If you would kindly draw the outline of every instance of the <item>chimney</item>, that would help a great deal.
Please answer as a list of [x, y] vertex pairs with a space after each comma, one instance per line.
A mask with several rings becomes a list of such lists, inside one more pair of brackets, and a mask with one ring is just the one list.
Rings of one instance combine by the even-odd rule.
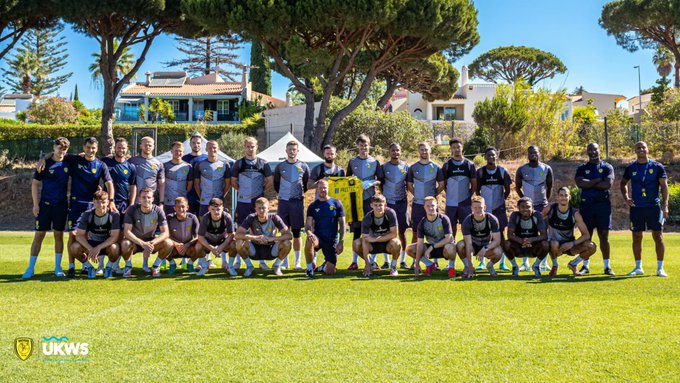
[[286, 106], [289, 107], [293, 106], [293, 103], [292, 94], [290, 91], [286, 93]]
[[146, 77], [146, 84], [149, 85], [151, 80], [151, 73], [152, 72], [148, 71], [145, 73]]
[[461, 88], [468, 84], [468, 67], [464, 65], [461, 69]]

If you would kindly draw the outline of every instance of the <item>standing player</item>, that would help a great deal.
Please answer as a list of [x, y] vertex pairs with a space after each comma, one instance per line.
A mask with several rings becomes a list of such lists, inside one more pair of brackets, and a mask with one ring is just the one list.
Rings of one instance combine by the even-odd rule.
[[216, 141], [212, 140], [206, 144], [206, 150], [208, 157], [194, 166], [193, 175], [194, 188], [199, 196], [200, 203], [199, 216], [205, 215], [209, 209], [209, 204], [212, 198], [219, 198], [223, 200], [227, 194], [230, 188], [231, 168], [230, 164], [218, 158], [219, 146]]
[[[582, 260], [587, 261], [596, 250], [596, 245], [590, 241], [590, 235], [579, 211], [569, 204], [571, 197], [570, 190], [566, 187], [561, 187], [557, 193], [557, 202], [544, 209], [543, 214], [544, 219], [547, 219], [548, 229], [548, 238], [550, 242], [550, 252], [552, 263], [552, 267], [549, 275], [552, 277], [557, 275], [558, 267], [557, 259], [561, 254], [576, 255], [576, 258], [568, 263], [569, 269], [576, 275], [584, 275], [584, 273], [577, 272], [577, 265]], [[575, 238], [574, 229], [577, 226], [581, 234], [578, 239]]]
[[[540, 214], [547, 205], [551, 194], [553, 183], [553, 173], [551, 167], [539, 161], [540, 153], [538, 147], [531, 145], [528, 149], [528, 163], [518, 168], [516, 173], [515, 182], [516, 182], [515, 189], [520, 198], [525, 197], [529, 197], [533, 203], [533, 210]], [[529, 264], [528, 257], [524, 257], [524, 261], [520, 271], [529, 271]], [[541, 271], [547, 271], [546, 261], [541, 264]]]
[[[182, 158], [183, 161], [188, 163], [193, 168], [197, 163], [206, 159], [207, 155], [202, 152], [202, 136], [197, 132], [191, 136], [190, 141], [191, 152], [186, 154]], [[195, 190], [193, 188], [188, 192], [187, 196], [189, 204], [190, 212], [195, 215], [199, 214], [200, 202]]]
[[310, 172], [307, 164], [297, 159], [298, 149], [298, 145], [297, 141], [289, 141], [286, 146], [287, 159], [277, 165], [274, 171], [274, 188], [278, 194], [278, 215], [291, 230], [293, 237], [293, 246], [295, 257], [295, 270], [302, 270], [300, 262], [301, 240], [301, 230], [304, 226], [304, 194], [307, 190], [308, 181]]
[[[502, 250], [502, 242], [500, 226], [498, 220], [494, 215], [489, 213], [486, 207], [484, 198], [480, 196], [473, 196], [471, 200], [471, 205], [472, 213], [464, 219], [461, 229], [463, 233], [464, 241], [459, 242], [457, 247], [458, 253], [465, 265], [463, 277], [468, 279], [474, 277], [474, 272], [471, 259], [475, 256], [482, 265], [485, 257], [487, 260], [486, 267], [491, 277], [495, 278], [498, 275], [494, 269], [494, 264], [500, 261]], [[450, 271], [449, 278], [455, 276], [455, 271], [453, 275]]]
[[187, 198], [183, 197], [177, 197], [174, 202], [174, 213], [167, 216], [168, 227], [169, 231], [169, 238], [173, 246], [169, 255], [170, 265], [168, 275], [173, 275], [176, 271], [176, 267], [175, 258], [190, 258], [188, 271], [193, 273], [193, 262], [199, 258], [199, 252], [200, 246], [197, 239], [197, 233], [199, 225], [199, 220], [194, 214], [189, 212], [189, 206]]
[[345, 214], [343, 206], [339, 200], [329, 197], [328, 192], [328, 182], [324, 179], [319, 179], [316, 184], [318, 195], [317, 199], [308, 207], [307, 212], [306, 230], [307, 238], [305, 245], [306, 269], [306, 275], [311, 278], [314, 274], [313, 259], [315, 252], [319, 250], [323, 251], [325, 261], [322, 270], [326, 275], [334, 275], [336, 271], [337, 257], [343, 250], [343, 244], [345, 232]]
[[[401, 255], [400, 268], [406, 269], [405, 257], [407, 244], [405, 232], [410, 226], [408, 211], [406, 177], [410, 166], [405, 162], [400, 160], [401, 154], [401, 146], [397, 143], [392, 143], [389, 148], [390, 156], [390, 161], [381, 165], [380, 174], [381, 178], [379, 180], [382, 186], [382, 192], [387, 201], [387, 206], [395, 211], [398, 219], [399, 237], [401, 245]], [[385, 262], [382, 269], [386, 269], [389, 267], [386, 253], [385, 255]]]
[[[630, 209], [631, 228], [633, 237], [633, 251], [635, 262], [635, 269], [628, 274], [628, 276], [644, 275], [641, 260], [643, 231], [651, 230], [655, 244], [657, 259], [657, 277], [668, 277], [663, 267], [665, 249], [662, 234], [664, 220], [668, 218], [669, 213], [668, 204], [669, 198], [666, 172], [663, 165], [648, 158], [648, 148], [645, 142], [640, 141], [634, 146], [637, 160], [626, 168], [620, 184], [620, 190]], [[629, 195], [627, 184], [631, 182], [631, 192]]]
[[[455, 259], [456, 253], [455, 242], [450, 221], [447, 216], [439, 213], [437, 201], [435, 197], [427, 196], [424, 201], [424, 207], [427, 215], [417, 224], [416, 231], [418, 236], [417, 243], [412, 244], [407, 247], [407, 252], [409, 256], [415, 259], [415, 266], [414, 268], [415, 276], [418, 276], [420, 271], [420, 261], [426, 265], [426, 269], [422, 274], [429, 277], [434, 269], [434, 264], [431, 259], [445, 258], [446, 259]], [[451, 272], [455, 273], [454, 269], [450, 269], [449, 274], [451, 277]]]
[[[444, 180], [445, 178], [441, 168], [430, 159], [431, 151], [430, 144], [423, 142], [418, 145], [419, 157], [419, 161], [411, 165], [408, 170], [406, 179], [408, 191], [413, 195], [411, 206], [411, 221], [416, 228], [420, 221], [425, 217], [424, 200], [427, 197], [436, 197], [445, 187]], [[417, 242], [417, 231], [412, 231], [412, 243]]]
[[[610, 189], [613, 184], [615, 176], [613, 167], [608, 163], [600, 159], [600, 150], [598, 144], [592, 143], [587, 146], [588, 163], [578, 166], [575, 177], [575, 183], [581, 189], [580, 212], [592, 239], [596, 228], [603, 258], [604, 266], [604, 274], [614, 276], [610, 263], [609, 231], [612, 227], [612, 213], [610, 197]], [[589, 274], [589, 260], [584, 260], [580, 273]]]
[[[209, 212], [202, 216], [198, 232], [198, 239], [200, 246], [198, 251], [199, 265], [201, 269], [196, 275], [201, 276], [206, 274], [208, 270], [208, 265], [205, 257], [206, 253], [211, 253], [216, 256], [222, 256], [222, 264], [226, 265], [226, 252], [230, 252], [230, 257], [233, 257], [236, 250], [233, 239], [234, 233], [234, 224], [231, 216], [223, 210], [223, 201], [218, 198], [211, 198], [209, 205]], [[236, 276], [237, 274], [233, 268], [227, 268], [231, 276]]]
[[[506, 208], [506, 199], [510, 196], [512, 180], [506, 169], [496, 164], [498, 154], [495, 148], [490, 147], [485, 150], [486, 165], [477, 170], [477, 193], [484, 198], [485, 204], [485, 211], [498, 219], [501, 238], [501, 242], [505, 240], [504, 232], [508, 223]], [[499, 267], [500, 271], [509, 271], [504, 261], [506, 256], [502, 255], [500, 260]], [[482, 259], [476, 271], [484, 270], [484, 259]]]
[[[129, 208], [124, 219], [124, 234], [125, 238], [121, 242], [121, 253], [126, 263], [123, 274], [123, 278], [129, 278], [132, 274], [132, 265], [131, 256], [137, 252], [142, 252], [146, 260], [152, 253], [159, 253], [153, 265], [152, 277], [160, 277], [160, 263], [172, 253], [172, 243], [169, 238], [169, 232], [166, 217], [162, 209], [153, 203], [154, 197], [154, 193], [152, 189], [148, 188], [143, 188], [139, 194], [139, 203]], [[160, 228], [160, 236], [155, 236], [156, 230]]]
[[97, 276], [95, 270], [90, 262], [104, 262], [99, 258], [101, 253], [105, 253], [108, 257], [108, 263], [104, 274], [105, 278], [112, 278], [112, 265], [118, 262], [120, 254], [118, 240], [119, 240], [120, 222], [120, 213], [109, 210], [109, 198], [108, 193], [101, 191], [97, 191], [94, 195], [93, 201], [94, 209], [90, 209], [81, 215], [77, 224], [76, 233], [76, 240], [71, 246], [70, 250], [74, 257], [84, 264], [87, 270], [89, 279], [93, 279]]
[[[360, 134], [355, 142], [358, 155], [349, 161], [346, 173], [347, 176], [355, 176], [368, 186], [364, 188], [362, 197], [363, 201], [363, 214], [365, 215], [371, 211], [371, 200], [375, 193], [375, 185], [379, 185], [378, 179], [380, 175], [378, 172], [381, 164], [373, 157], [369, 155], [370, 147], [370, 139], [366, 134]], [[351, 227], [353, 234], [353, 241], [358, 240], [361, 236], [361, 222], [357, 221], [352, 223]], [[353, 250], [353, 255], [352, 262], [347, 270], [358, 270], [358, 259], [359, 255]]]
[[[155, 145], [153, 138], [146, 136], [141, 139], [140, 146], [140, 154], [131, 158], [129, 162], [135, 165], [137, 178], [136, 182], [138, 190], [146, 188], [151, 189], [156, 196], [156, 192], [161, 209], [165, 198], [165, 174], [163, 164], [153, 156]], [[145, 253], [143, 259], [143, 270], [147, 273], [152, 272], [148, 267], [148, 254]]]
[[503, 243], [503, 249], [513, 265], [512, 274], [516, 278], [519, 274], [519, 270], [516, 263], [515, 257], [535, 257], [536, 260], [532, 268], [536, 277], [541, 277], [541, 272], [539, 266], [540, 262], [545, 259], [549, 251], [549, 245], [547, 239], [547, 227], [541, 213], [533, 211], [533, 201], [528, 197], [521, 197], [517, 203], [518, 211], [513, 212], [510, 216], [508, 227], [508, 241]]
[[[47, 231], [52, 230], [55, 240], [55, 267], [54, 272], [56, 277], [65, 277], [61, 267], [61, 260], [63, 252], [63, 234], [66, 224], [68, 209], [67, 187], [68, 185], [69, 171], [73, 172], [73, 168], [69, 169], [68, 165], [64, 160], [70, 145], [68, 139], [61, 137], [54, 141], [52, 156], [46, 159], [44, 169], [34, 172], [31, 188], [33, 207], [32, 211], [35, 218], [35, 232], [30, 252], [29, 265], [22, 278], [29, 279], [34, 275], [35, 264]], [[38, 192], [40, 186], [40, 195]]]
[[260, 197], [255, 201], [256, 212], [247, 216], [242, 225], [238, 227], [235, 237], [237, 241], [236, 246], [237, 251], [241, 256], [246, 264], [247, 268], [243, 276], [247, 277], [251, 276], [254, 269], [250, 259], [276, 259], [273, 268], [275, 275], [282, 276], [281, 267], [281, 263], [289, 254], [291, 247], [291, 235], [288, 228], [280, 217], [275, 214], [269, 214], [269, 202], [265, 197]]
[[171, 147], [172, 159], [163, 164], [165, 183], [165, 189], [163, 205], [166, 216], [175, 212], [174, 206], [176, 198], [187, 196], [193, 187], [193, 172], [190, 164], [182, 160], [184, 148], [182, 142], [174, 142]]
[[367, 277], [371, 275], [372, 270], [369, 258], [369, 254], [388, 253], [392, 255], [392, 259], [390, 267], [390, 276], [398, 276], [397, 261], [401, 247], [398, 237], [398, 219], [394, 210], [386, 207], [386, 200], [384, 196], [378, 194], [372, 197], [371, 206], [372, 210], [365, 216], [362, 222], [362, 236], [360, 239], [353, 241], [353, 249], [365, 262], [365, 266], [363, 276]]

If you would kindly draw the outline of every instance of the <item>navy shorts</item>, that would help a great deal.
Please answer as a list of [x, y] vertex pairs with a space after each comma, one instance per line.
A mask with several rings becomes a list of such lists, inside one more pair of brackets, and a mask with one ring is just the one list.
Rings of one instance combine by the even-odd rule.
[[415, 203], [411, 203], [411, 222], [413, 223], [413, 227], [417, 230], [417, 228], [420, 222], [426, 215], [424, 208], [424, 205]]
[[83, 202], [72, 200], [71, 201], [68, 212], [68, 226], [67, 231], [74, 231], [76, 227], [78, 220], [82, 214], [84, 212], [88, 210], [93, 207], [91, 202]]
[[278, 211], [277, 213], [286, 225], [293, 229], [300, 229], [304, 227], [304, 200], [278, 200]]
[[369, 245], [371, 245], [371, 249], [370, 254], [378, 254], [387, 253], [386, 247], [388, 243], [389, 242], [374, 242]]
[[319, 239], [319, 245], [313, 249], [317, 251], [321, 250], [323, 253], [325, 261], [334, 265], [338, 264], [337, 263], [337, 256], [335, 248], [337, 242], [326, 241], [320, 238]]
[[272, 260], [276, 259], [278, 255], [278, 250], [281, 242], [277, 242], [273, 244], [265, 244], [267, 245], [255, 244], [249, 241], [249, 255], [250, 259], [255, 260]]
[[407, 200], [401, 200], [403, 201], [398, 201], [394, 204], [387, 203], [387, 206], [395, 211], [398, 219], [398, 225], [399, 233], [404, 233], [410, 225], [408, 213], [408, 207]]
[[471, 206], [446, 206], [445, 213], [451, 222], [452, 228], [458, 224], [462, 224], [464, 219], [471, 214]]
[[534, 211], [538, 212], [542, 214], [542, 213], [546, 206], [549, 206], [546, 204], [534, 204], [533, 207]]
[[505, 205], [500, 207], [494, 210], [490, 213], [496, 217], [499, 223], [499, 226], [501, 233], [507, 228], [508, 224], [508, 218]]
[[[120, 202], [116, 203], [116, 208], [117, 208], [120, 215], [120, 227], [117, 229], [123, 230], [125, 213], [127, 208], [128, 208], [128, 204], [127, 201], [122, 201], [124, 202]], [[117, 228], [113, 228], [111, 229], [115, 229]]]
[[663, 227], [663, 215], [660, 206], [653, 206], [651, 207], [634, 207], [630, 208], [630, 212], [631, 230], [634, 232], [642, 232], [647, 230], [656, 231], [662, 231]]
[[[430, 258], [433, 259], [439, 259], [444, 258], [444, 253], [443, 255], [444, 247], [440, 247], [442, 248], [433, 248], [430, 253]], [[426, 246], [430, 246], [431, 245], [426, 243]]]
[[245, 219], [248, 215], [255, 212], [255, 203], [249, 203], [238, 201], [236, 207], [235, 220], [236, 224], [240, 226]]
[[[94, 248], [94, 247], [98, 246], [104, 242], [105, 241], [97, 241], [88, 239], [88, 244]], [[104, 254], [99, 254], [102, 255]]]
[[43, 202], [41, 201], [39, 205], [39, 212], [35, 222], [35, 231], [48, 231], [52, 230], [57, 231], [64, 231], [66, 224], [68, 212], [68, 205], [67, 201], [56, 205], [53, 205], [48, 202]]
[[594, 233], [594, 229], [600, 231], [612, 229], [612, 212], [611, 205], [609, 202], [588, 204], [582, 203], [579, 211], [587, 228], [591, 235]]

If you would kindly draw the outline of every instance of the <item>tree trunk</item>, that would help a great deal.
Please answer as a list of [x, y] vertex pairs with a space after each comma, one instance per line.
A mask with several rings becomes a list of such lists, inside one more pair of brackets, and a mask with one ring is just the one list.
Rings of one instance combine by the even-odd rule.
[[315, 132], [314, 119], [315, 109], [314, 92], [309, 93], [305, 92], [305, 114], [304, 127], [303, 144], [307, 147], [316, 152], [314, 144], [315, 138]]
[[398, 83], [391, 78], [387, 80], [387, 88], [385, 92], [381, 98], [379, 100], [376, 106], [378, 109], [383, 110], [394, 93], [396, 91], [398, 84]]
[[376, 71], [372, 68], [366, 75], [356, 96], [347, 106], [336, 113], [332, 118], [326, 130], [323, 141], [321, 145], [325, 145], [330, 144], [335, 131], [342, 120], [359, 106], [366, 98], [373, 82], [376, 76]]
[[680, 58], [678, 57], [675, 58], [675, 62], [674, 69], [675, 71], [674, 76], [675, 74], [674, 88], [680, 88]]
[[104, 80], [104, 99], [102, 107], [101, 134], [102, 141], [101, 150], [102, 156], [111, 155], [114, 142], [113, 135], [113, 127], [114, 107], [115, 99], [113, 95], [113, 85], [109, 78], [109, 81]]

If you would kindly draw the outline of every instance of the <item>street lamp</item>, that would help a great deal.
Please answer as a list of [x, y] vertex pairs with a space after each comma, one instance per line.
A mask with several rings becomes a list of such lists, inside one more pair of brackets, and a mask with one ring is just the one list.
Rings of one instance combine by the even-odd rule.
[[640, 70], [640, 66], [638, 65], [633, 67], [638, 70], [638, 80], [639, 98], [638, 100], [639, 104], [639, 108], [640, 118], [641, 116], [642, 109], [641, 92], [641, 83]]

